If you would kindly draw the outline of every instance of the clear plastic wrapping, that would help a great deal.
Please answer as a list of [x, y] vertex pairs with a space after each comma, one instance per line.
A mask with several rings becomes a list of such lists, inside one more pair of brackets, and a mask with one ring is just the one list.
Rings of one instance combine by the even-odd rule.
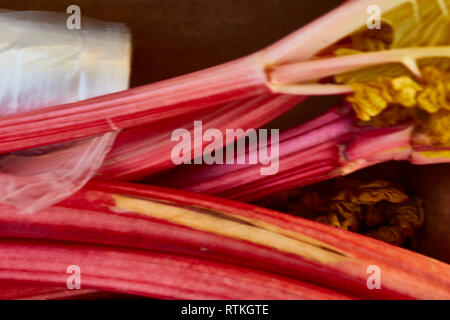
[[[2, 35], [0, 39], [0, 116], [19, 113], [37, 109], [52, 105], [77, 101], [104, 94], [127, 89], [129, 84], [131, 39], [128, 29], [122, 24], [102, 22], [82, 17], [81, 30], [69, 30], [66, 26], [67, 14], [28, 11], [24, 12], [2, 11], [0, 15], [0, 29]], [[24, 212], [34, 212], [60, 201], [80, 189], [96, 172], [113, 143], [116, 133], [109, 133], [102, 136], [0, 156], [0, 201], [17, 207]]]

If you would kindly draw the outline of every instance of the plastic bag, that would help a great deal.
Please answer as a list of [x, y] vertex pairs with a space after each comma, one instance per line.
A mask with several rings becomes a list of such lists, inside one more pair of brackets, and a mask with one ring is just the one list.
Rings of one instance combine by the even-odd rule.
[[[28, 11], [24, 12], [0, 11], [0, 116], [19, 113], [52, 105], [77, 101], [104, 94], [127, 89], [129, 85], [131, 38], [127, 28], [122, 24], [102, 22], [82, 17], [81, 30], [69, 30], [66, 26], [67, 14]], [[109, 133], [102, 136], [56, 145], [43, 147], [0, 156], [0, 202], [15, 206], [23, 212], [34, 212], [57, 203], [80, 189], [96, 172], [113, 143], [116, 133]]]

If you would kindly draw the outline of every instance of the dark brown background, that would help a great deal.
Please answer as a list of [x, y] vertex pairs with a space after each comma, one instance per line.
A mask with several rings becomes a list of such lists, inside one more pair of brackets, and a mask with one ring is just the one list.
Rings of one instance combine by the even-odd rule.
[[[77, 0], [0, 0], [0, 9], [33, 10], [47, 10], [65, 12], [67, 7], [72, 4], [80, 5], [83, 15], [105, 20], [123, 22], [130, 27], [134, 40], [132, 86], [144, 84], [172, 77], [211, 66], [248, 54], [260, 49], [319, 16], [339, 4], [342, 0]], [[360, 174], [368, 179], [375, 178], [385, 178], [402, 182], [413, 192], [417, 192], [425, 199], [427, 219], [425, 228], [422, 233], [421, 250], [425, 253], [450, 262], [450, 195], [448, 191], [450, 187], [450, 166], [436, 166], [418, 167], [402, 163], [398, 164], [392, 163], [371, 169]], [[335, 98], [313, 98], [273, 123], [269, 126], [286, 128], [294, 125], [324, 111], [332, 104], [340, 100]]]

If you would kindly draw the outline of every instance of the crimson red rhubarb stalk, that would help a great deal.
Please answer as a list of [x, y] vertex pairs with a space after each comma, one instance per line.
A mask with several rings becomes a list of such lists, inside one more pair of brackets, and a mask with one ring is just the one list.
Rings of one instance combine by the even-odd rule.
[[[3, 241], [1, 246], [8, 265], [0, 274], [1, 279], [8, 280], [39, 281], [48, 285], [60, 283], [66, 274], [58, 273], [64, 264], [86, 263], [87, 268], [87, 289], [113, 290], [104, 280], [101, 287], [96, 277], [110, 273], [111, 282], [124, 290], [120, 292], [163, 297], [267, 298], [312, 297], [342, 298], [350, 296], [380, 298], [442, 298], [450, 295], [447, 265], [414, 253], [345, 231], [255, 206], [201, 195], [158, 188], [97, 181], [67, 200], [36, 215], [18, 215], [12, 207], [2, 206], [0, 217], [0, 235], [7, 238], [32, 239], [45, 239], [55, 241], [50, 243], [34, 240]], [[222, 281], [214, 275], [219, 269], [222, 277], [234, 279], [236, 288], [228, 287], [222, 291], [205, 291], [202, 272], [206, 272], [213, 281]], [[382, 290], [369, 290], [367, 286], [367, 268], [371, 265], [378, 265], [384, 274]], [[145, 281], [133, 291], [135, 272], [155, 271], [152, 266], [157, 261], [163, 264], [154, 276], [143, 272], [139, 278]], [[130, 268], [115, 272], [117, 263], [107, 257], [129, 260]], [[28, 268], [30, 255], [41, 271], [34, 273]], [[172, 289], [159, 287], [181, 275]], [[289, 283], [287, 292], [274, 289], [275, 284]], [[186, 280], [191, 286], [192, 296], [182, 291]], [[43, 270], [54, 265], [49, 259], [62, 264], [58, 270]], [[14, 266], [27, 270], [21, 279]], [[269, 280], [268, 273], [273, 277], [265, 287], [262, 282]], [[185, 268], [186, 263], [194, 263], [193, 268]], [[270, 291], [280, 296], [263, 295]], [[123, 288], [115, 277], [123, 279]], [[65, 241], [67, 246], [61, 246], [59, 241]], [[97, 258], [90, 264], [93, 253]], [[207, 265], [210, 273], [200, 265]], [[39, 258], [39, 254], [45, 254], [45, 259]], [[157, 288], [161, 294], [155, 294]], [[245, 286], [249, 291], [242, 291]]]
[[4, 279], [55, 286], [65, 286], [67, 279], [66, 269], [68, 264], [78, 265], [82, 271], [82, 283], [85, 288], [91, 288], [107, 291], [167, 299], [315, 299], [348, 299], [349, 296], [312, 285], [274, 275], [210, 261], [147, 251], [75, 243], [9, 240], [4, 239], [0, 245], [0, 251], [3, 258], [0, 264], [0, 279]]

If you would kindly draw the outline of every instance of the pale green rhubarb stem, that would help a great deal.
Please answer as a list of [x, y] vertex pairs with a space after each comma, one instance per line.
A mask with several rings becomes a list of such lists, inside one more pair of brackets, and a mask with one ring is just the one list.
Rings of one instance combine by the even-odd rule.
[[353, 33], [367, 24], [367, 8], [372, 5], [376, 4], [379, 7], [382, 14], [398, 7], [403, 4], [412, 2], [409, 0], [379, 0], [375, 2], [372, 0], [354, 0], [345, 2], [337, 8], [281, 40], [263, 51], [265, 60], [267, 64], [273, 66], [308, 60], [313, 56], [340, 40]]
[[321, 95], [328, 94], [347, 93], [352, 92], [351, 86], [347, 85], [317, 84], [304, 83], [306, 82], [320, 79], [373, 66], [386, 64], [399, 63], [405, 66], [416, 77], [421, 78], [421, 73], [417, 64], [418, 60], [426, 58], [450, 57], [450, 46], [442, 46], [440, 47], [408, 48], [404, 49], [397, 49], [349, 55], [345, 56], [326, 58], [289, 64], [273, 68], [269, 74], [272, 91], [282, 93], [297, 94], [301, 95], [310, 90], [314, 93]]

